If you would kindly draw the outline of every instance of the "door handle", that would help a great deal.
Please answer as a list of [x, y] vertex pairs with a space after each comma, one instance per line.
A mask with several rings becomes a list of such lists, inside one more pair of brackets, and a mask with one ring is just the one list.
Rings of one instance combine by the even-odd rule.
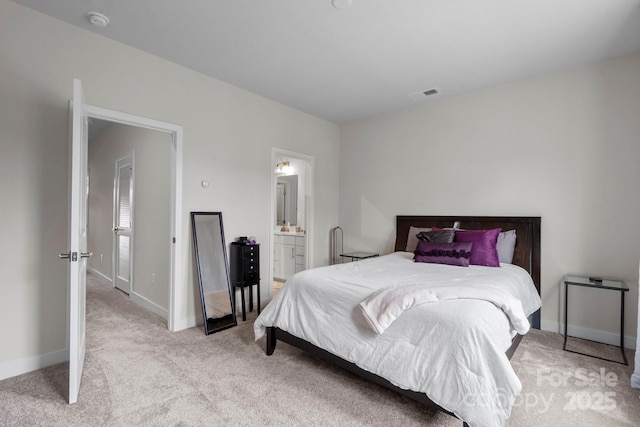
[[118, 227], [114, 227], [113, 229], [114, 233], [116, 233], [120, 230], [119, 229]]
[[[58, 255], [59, 259], [67, 259], [71, 262], [73, 261], [77, 261], [77, 252], [72, 252], [74, 253], [69, 252], [71, 253], [61, 253]], [[80, 258], [90, 258], [93, 254], [92, 252], [82, 253], [81, 251], [80, 256]]]

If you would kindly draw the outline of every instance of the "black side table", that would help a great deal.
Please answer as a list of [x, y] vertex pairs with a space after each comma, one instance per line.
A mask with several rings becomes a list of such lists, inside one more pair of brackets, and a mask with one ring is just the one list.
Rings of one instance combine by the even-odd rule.
[[[577, 276], [565, 276], [564, 280], [565, 286], [565, 294], [564, 339], [563, 350], [570, 352], [617, 363], [629, 365], [624, 351], [624, 309], [625, 293], [630, 290], [623, 281], [612, 279], [593, 278]], [[575, 286], [602, 289], [616, 291], [620, 292], [621, 297], [620, 320], [620, 343], [619, 347], [621, 350], [624, 362], [604, 358], [566, 349], [567, 340], [568, 336], [567, 332], [568, 306], [569, 285]]]
[[242, 312], [242, 320], [246, 322], [245, 299], [244, 287], [249, 287], [249, 311], [253, 311], [253, 286], [257, 287], [257, 310], [260, 314], [260, 279], [259, 256], [259, 244], [248, 245], [244, 243], [232, 242], [230, 253], [230, 281], [234, 288], [233, 296], [235, 305], [236, 294], [235, 289], [239, 287], [241, 292]]

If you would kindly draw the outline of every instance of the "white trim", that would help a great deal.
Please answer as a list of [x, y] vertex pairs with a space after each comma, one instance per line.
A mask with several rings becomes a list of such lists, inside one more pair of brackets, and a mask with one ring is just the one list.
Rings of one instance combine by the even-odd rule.
[[109, 285], [110, 286], [112, 286], [112, 282], [111, 278], [100, 272], [94, 268], [90, 267], [87, 267], [87, 271], [95, 276], [101, 281]]
[[144, 296], [138, 294], [132, 291], [130, 295], [130, 299], [136, 304], [145, 308], [160, 316], [166, 320], [168, 316], [168, 311], [162, 307], [144, 297]]
[[[620, 335], [617, 333], [587, 328], [569, 324], [568, 331], [568, 335], [571, 337], [581, 338], [603, 343], [616, 346], [619, 346], [620, 340]], [[564, 323], [542, 320], [541, 323], [541, 329], [546, 331], [557, 332], [564, 336]], [[624, 346], [628, 349], [636, 349], [636, 337], [625, 335], [624, 338]]]
[[194, 315], [190, 317], [185, 317], [180, 319], [176, 319], [175, 324], [174, 322], [175, 331], [179, 331], [187, 329], [194, 327], [198, 325], [198, 315]]
[[170, 274], [173, 285], [170, 290], [169, 309], [169, 330], [173, 331], [177, 331], [189, 328], [196, 325], [196, 314], [192, 315], [190, 320], [184, 312], [182, 316], [178, 316], [178, 307], [186, 306], [181, 299], [184, 292], [177, 292], [178, 289], [183, 290], [185, 286], [182, 274], [182, 265], [178, 254], [182, 254], [182, 214], [183, 146], [183, 128], [179, 125], [173, 134], [173, 138], [175, 146], [175, 151], [172, 151], [171, 173], [174, 178], [172, 181], [172, 195], [173, 197], [172, 204], [174, 208], [172, 226], [172, 233], [175, 239], [171, 253]]
[[69, 351], [67, 347], [56, 351], [35, 356], [6, 362], [0, 364], [0, 380], [2, 380], [13, 377], [61, 363], [68, 362], [69, 358]]
[[86, 105], [86, 110], [88, 117], [155, 130], [172, 134], [171, 167], [171, 199], [172, 204], [171, 221], [172, 235], [176, 243], [170, 243], [171, 251], [169, 293], [168, 328], [171, 332], [188, 328], [190, 323], [196, 319], [188, 319], [185, 313], [179, 310], [184, 306], [183, 297], [185, 284], [183, 279], [182, 266], [178, 255], [182, 253], [183, 242], [182, 237], [182, 220], [183, 142], [183, 127], [173, 124], [91, 105]]
[[[167, 319], [168, 315], [168, 311], [164, 308], [153, 302], [141, 295], [132, 290], [131, 294], [129, 296], [130, 300], [136, 304], [145, 308], [151, 311], [165, 319]], [[106, 284], [111, 285], [112, 281], [111, 279], [94, 269], [88, 269], [90, 273], [96, 275], [97, 279]]]
[[638, 312], [637, 316], [638, 320], [636, 331], [637, 336], [636, 343], [636, 352], [634, 356], [634, 371], [630, 379], [632, 387], [636, 388], [640, 388], [640, 353], [638, 350], [640, 347], [640, 300], [638, 303]]

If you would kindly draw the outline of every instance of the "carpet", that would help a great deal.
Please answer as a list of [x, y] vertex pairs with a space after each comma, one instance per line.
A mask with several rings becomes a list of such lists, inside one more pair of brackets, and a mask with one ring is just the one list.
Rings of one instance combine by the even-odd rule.
[[[128, 426], [137, 425], [172, 426], [225, 425], [401, 426], [462, 426], [460, 421], [359, 378], [281, 342], [272, 356], [264, 355], [264, 338], [254, 343], [252, 326], [256, 311], [236, 327], [208, 336], [198, 327], [174, 333], [168, 331], [164, 320], [135, 304], [123, 293], [89, 275], [87, 287], [87, 353], [78, 404], [67, 405], [68, 369], [65, 363], [0, 381], [0, 426]], [[632, 368], [562, 351], [562, 335], [541, 331], [533, 331], [525, 336], [512, 359], [512, 364], [524, 386], [508, 422], [508, 426], [635, 426], [640, 424], [640, 391], [629, 386]], [[576, 341], [591, 351], [615, 355], [615, 348]], [[633, 351], [626, 356], [633, 361]]]

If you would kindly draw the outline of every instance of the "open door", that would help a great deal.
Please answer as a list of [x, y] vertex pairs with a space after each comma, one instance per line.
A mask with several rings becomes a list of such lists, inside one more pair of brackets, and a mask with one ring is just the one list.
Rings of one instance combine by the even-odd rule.
[[87, 210], [88, 180], [87, 176], [88, 120], [86, 113], [81, 81], [74, 78], [73, 85], [73, 95], [71, 121], [70, 162], [69, 181], [69, 253], [60, 254], [60, 258], [69, 260], [68, 275], [68, 310], [69, 376], [69, 404], [77, 403], [85, 356], [86, 283], [86, 258], [92, 255], [87, 251]]
[[114, 187], [115, 197], [113, 227], [114, 234], [113, 251], [113, 270], [114, 286], [129, 295], [131, 291], [133, 236], [133, 206], [134, 202], [133, 191], [133, 152], [132, 154], [116, 161], [116, 173]]

